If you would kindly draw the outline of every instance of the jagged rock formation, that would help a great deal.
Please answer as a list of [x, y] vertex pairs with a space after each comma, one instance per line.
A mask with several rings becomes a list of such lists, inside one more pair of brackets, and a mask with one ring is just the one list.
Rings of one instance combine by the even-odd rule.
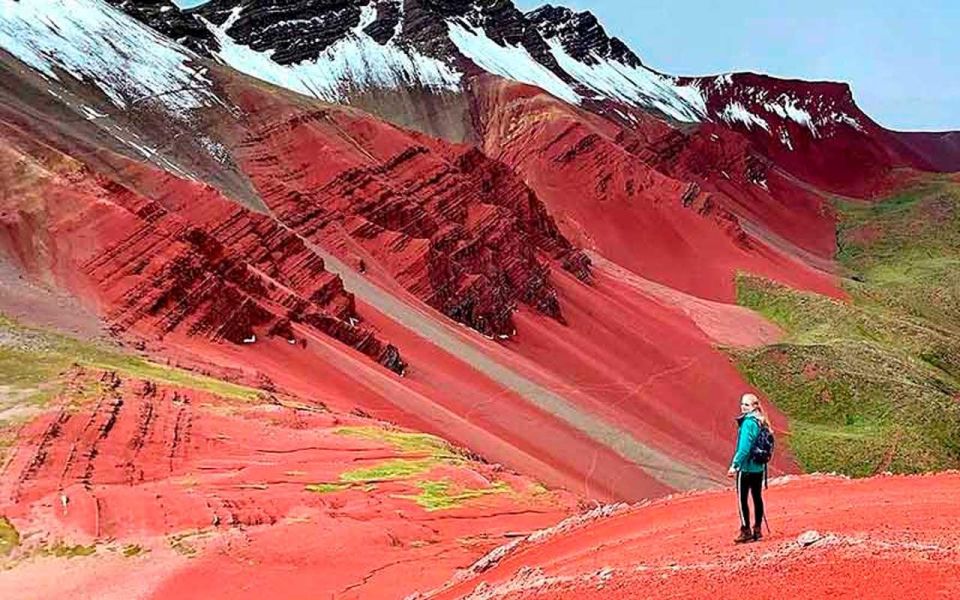
[[[343, 111], [325, 110], [292, 113], [279, 122], [275, 119], [284, 109], [260, 104], [244, 106], [252, 114], [272, 115], [261, 127], [255, 117], [251, 133], [236, 151], [239, 160], [278, 219], [305, 237], [321, 244], [331, 236], [346, 235], [384, 266], [404, 287], [452, 318], [491, 336], [509, 336], [515, 331], [511, 315], [519, 301], [562, 321], [562, 310], [549, 279], [548, 257], [584, 281], [589, 281], [589, 260], [563, 237], [535, 194], [504, 165], [491, 160], [474, 148], [458, 147], [374, 124], [362, 116]], [[319, 151], [329, 159], [323, 163], [307, 160], [308, 153]]]
[[221, 50], [219, 44], [204, 23], [194, 14], [182, 10], [171, 0], [105, 0], [134, 18], [201, 55], [210, 56]]
[[155, 191], [150, 198], [59, 153], [30, 143], [18, 131], [6, 130], [2, 146], [2, 178], [11, 189], [27, 189], [30, 193], [7, 196], [2, 206], [6, 218], [0, 231], [0, 247], [36, 276], [72, 281], [73, 285], [90, 288], [115, 333], [162, 338], [172, 332], [239, 344], [256, 342], [256, 335], [283, 335], [291, 344], [306, 343], [304, 335], [291, 328], [291, 324], [337, 339], [401, 374], [405, 366], [396, 349], [360, 325], [352, 295], [345, 291], [339, 277], [325, 271], [323, 261], [308, 250], [303, 241], [267, 217], [227, 201], [214, 189], [135, 165], [126, 165], [126, 176]]
[[615, 37], [609, 37], [595, 16], [587, 11], [579, 13], [568, 8], [546, 4], [530, 12], [526, 16], [536, 27], [541, 36], [546, 40], [558, 39], [567, 53], [576, 60], [588, 64], [597, 64], [599, 60], [608, 59], [630, 67], [642, 67], [641, 61], [623, 41]]
[[321, 52], [340, 40], [360, 23], [361, 5], [367, 6], [372, 4], [371, 0], [340, 0], [332, 2], [325, 0], [302, 0], [298, 1], [270, 0], [214, 0], [199, 7], [194, 14], [199, 15], [216, 25], [225, 27], [226, 34], [257, 52], [271, 51], [270, 58], [279, 65], [286, 65], [316, 60]]

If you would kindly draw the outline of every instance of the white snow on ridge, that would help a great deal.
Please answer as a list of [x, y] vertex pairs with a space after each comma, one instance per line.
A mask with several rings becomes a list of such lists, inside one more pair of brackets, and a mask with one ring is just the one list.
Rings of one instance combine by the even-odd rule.
[[781, 127], [779, 130], [779, 138], [781, 143], [786, 146], [788, 150], [793, 150], [792, 140], [791, 139], [789, 133], [786, 128]]
[[539, 63], [521, 46], [501, 46], [487, 36], [482, 30], [477, 31], [460, 22], [448, 22], [449, 36], [460, 52], [483, 69], [493, 74], [538, 87], [561, 99], [573, 104], [580, 104], [581, 98], [570, 86], [551, 71]]
[[817, 128], [809, 112], [798, 105], [796, 99], [785, 94], [781, 94], [775, 101], [764, 103], [764, 107], [769, 111], [783, 118], [787, 118], [807, 127], [810, 130], [814, 137], [818, 136]]
[[657, 74], [643, 67], [632, 67], [612, 60], [594, 57], [597, 64], [589, 65], [575, 59], [568, 54], [559, 40], [551, 39], [546, 42], [561, 68], [584, 86], [593, 90], [599, 95], [625, 102], [634, 106], [655, 108], [677, 121], [697, 122], [703, 119], [707, 112], [704, 96], [696, 86], [677, 86], [675, 79]]
[[59, 80], [56, 68], [78, 80], [93, 82], [121, 109], [141, 103], [156, 105], [176, 118], [189, 121], [189, 111], [219, 102], [202, 70], [195, 70], [186, 64], [193, 56], [187, 50], [157, 34], [101, 0], [2, 0], [0, 11], [0, 47], [35, 69], [50, 80]]
[[864, 132], [865, 130], [862, 124], [855, 118], [841, 112], [832, 112], [828, 118], [831, 121], [845, 124], [859, 131]]
[[437, 89], [458, 90], [461, 75], [441, 61], [398, 47], [393, 40], [382, 46], [361, 30], [376, 18], [376, 8], [371, 4], [364, 7], [359, 25], [344, 37], [325, 49], [317, 59], [289, 65], [281, 65], [272, 60], [273, 51], [259, 52], [237, 43], [226, 33], [239, 14], [239, 7], [222, 26], [206, 23], [220, 43], [221, 49], [218, 55], [225, 63], [239, 71], [282, 87], [329, 102], [345, 101], [351, 88], [379, 88], [396, 89], [418, 84]]
[[752, 129], [754, 126], [758, 126], [770, 133], [769, 123], [761, 117], [751, 112], [740, 102], [734, 101], [727, 104], [722, 112], [718, 115], [720, 119], [728, 123], [736, 121], [744, 124], [748, 129]]
[[[586, 88], [594, 91], [597, 97], [614, 99], [637, 107], [657, 109], [677, 121], [700, 122], [706, 115], [705, 98], [698, 87], [677, 85], [675, 79], [657, 74], [642, 67], [631, 67], [612, 60], [596, 58], [596, 64], [589, 65], [575, 59], [566, 52], [559, 40], [547, 40], [548, 47], [562, 70]], [[521, 46], [502, 46], [491, 39], [481, 30], [475, 29], [461, 21], [449, 21], [448, 26], [449, 36], [460, 52], [483, 69], [493, 74], [538, 87], [560, 99], [573, 104], [581, 104], [584, 99], [573, 87], [537, 61]]]

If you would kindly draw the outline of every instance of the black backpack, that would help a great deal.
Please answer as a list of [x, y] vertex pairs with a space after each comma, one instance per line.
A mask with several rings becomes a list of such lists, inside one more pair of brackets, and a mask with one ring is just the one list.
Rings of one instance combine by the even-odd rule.
[[772, 430], [765, 424], [761, 424], [759, 431], [751, 449], [749, 457], [752, 462], [765, 465], [771, 460], [775, 445], [775, 439]]

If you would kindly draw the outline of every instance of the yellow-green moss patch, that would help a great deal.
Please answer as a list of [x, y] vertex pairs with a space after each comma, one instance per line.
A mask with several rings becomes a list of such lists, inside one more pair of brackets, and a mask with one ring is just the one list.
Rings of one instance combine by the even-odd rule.
[[20, 542], [20, 537], [19, 533], [12, 523], [3, 515], [0, 519], [0, 556], [6, 556], [18, 546]]
[[497, 482], [490, 487], [482, 488], [459, 488], [446, 479], [438, 481], [421, 481], [416, 484], [420, 491], [417, 495], [398, 495], [394, 497], [412, 500], [428, 511], [444, 510], [458, 507], [471, 500], [491, 495], [507, 493], [512, 489], [504, 482]]
[[438, 459], [454, 459], [459, 457], [453, 448], [445, 440], [429, 434], [408, 432], [380, 427], [354, 426], [352, 427], [341, 427], [335, 430], [336, 435], [347, 436], [382, 442], [389, 444], [404, 454], [425, 454]]

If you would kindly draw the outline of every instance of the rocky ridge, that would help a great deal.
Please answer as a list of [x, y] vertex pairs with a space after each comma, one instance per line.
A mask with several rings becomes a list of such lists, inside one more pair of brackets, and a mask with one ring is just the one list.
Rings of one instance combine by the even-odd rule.
[[[183, 18], [200, 18], [215, 27], [214, 36], [232, 48], [211, 53], [220, 60], [252, 75], [325, 100], [355, 102], [410, 125], [396, 110], [360, 100], [376, 90], [396, 90], [419, 86], [434, 93], [461, 93], [472, 77], [488, 73], [538, 87], [567, 102], [580, 105], [606, 117], [635, 123], [634, 109], [649, 111], [672, 122], [715, 123], [748, 136], [757, 146], [757, 151], [794, 175], [840, 192], [861, 193], [855, 182], [843, 178], [851, 165], [865, 166], [855, 177], [869, 181], [868, 186], [884, 187], [891, 171], [898, 167], [940, 170], [960, 166], [960, 152], [946, 139], [889, 132], [870, 120], [856, 105], [846, 84], [786, 80], [748, 73], [676, 78], [649, 69], [620, 39], [610, 36], [592, 13], [547, 4], [524, 14], [510, 0], [340, 0], [336, 2], [259, 3], [242, 0], [216, 0], [180, 15], [176, 8], [162, 12], [174, 27]], [[123, 7], [136, 17], [140, 11], [127, 1]], [[157, 28], [157, 14], [150, 13], [146, 21]]]

